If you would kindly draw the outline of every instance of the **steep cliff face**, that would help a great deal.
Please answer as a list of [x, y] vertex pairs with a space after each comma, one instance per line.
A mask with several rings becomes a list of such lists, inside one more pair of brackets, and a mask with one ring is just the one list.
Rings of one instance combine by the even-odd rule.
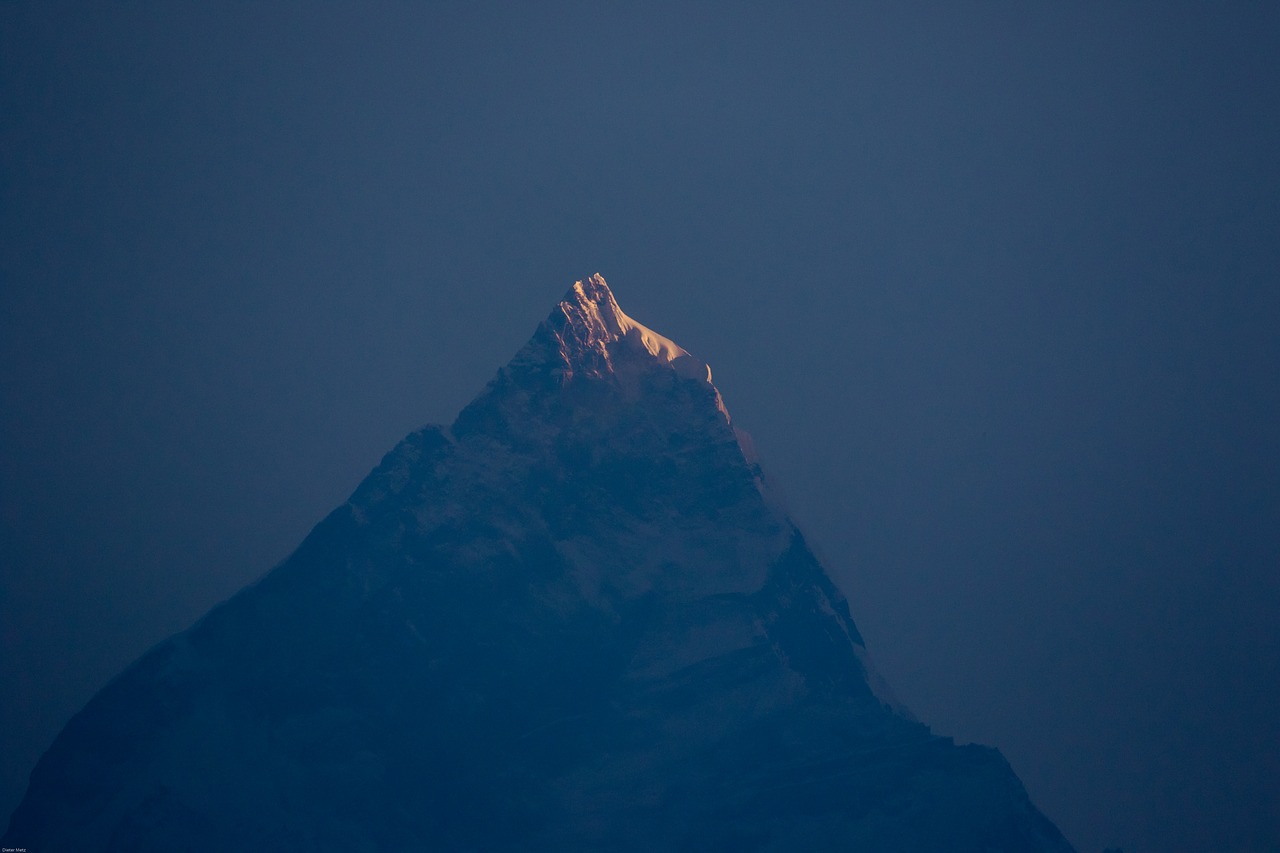
[[996, 751], [939, 739], [873, 688], [862, 642], [844, 600], [775, 501], [729, 417], [706, 364], [624, 314], [601, 277], [577, 282], [527, 344], [448, 428], [427, 427], [406, 437], [282, 565], [126, 670], [71, 721], [37, 766], [3, 843], [38, 850], [761, 849], [1069, 851]]

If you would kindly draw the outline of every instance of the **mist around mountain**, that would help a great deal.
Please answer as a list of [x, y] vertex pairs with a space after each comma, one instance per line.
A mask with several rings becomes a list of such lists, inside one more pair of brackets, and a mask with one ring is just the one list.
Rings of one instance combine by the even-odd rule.
[[428, 426], [406, 437], [280, 566], [126, 669], [72, 719], [37, 766], [2, 843], [35, 851], [554, 849], [977, 851], [1070, 851], [1070, 845], [1033, 804], [998, 750], [941, 738], [897, 704], [875, 675], [849, 608], [778, 501], [701, 360], [623, 313], [602, 277], [577, 281], [529, 341], [449, 427]]

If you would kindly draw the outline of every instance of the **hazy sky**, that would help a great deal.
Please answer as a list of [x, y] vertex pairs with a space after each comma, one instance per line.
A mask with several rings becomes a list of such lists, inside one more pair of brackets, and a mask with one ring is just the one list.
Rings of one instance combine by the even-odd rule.
[[71, 3], [4, 0], [0, 19], [0, 814], [16, 805], [31, 767], [64, 723], [114, 672], [282, 559], [402, 435], [426, 422], [448, 422], [527, 338], [573, 280], [600, 270], [628, 313], [710, 362], [734, 420], [750, 432], [803, 529], [844, 590], [873, 657], [902, 700], [940, 733], [999, 746], [1043, 809], [1083, 851], [1273, 851], [1280, 847], [1280, 9], [1273, 3], [1094, 2], [614, 4], [336, 3]]

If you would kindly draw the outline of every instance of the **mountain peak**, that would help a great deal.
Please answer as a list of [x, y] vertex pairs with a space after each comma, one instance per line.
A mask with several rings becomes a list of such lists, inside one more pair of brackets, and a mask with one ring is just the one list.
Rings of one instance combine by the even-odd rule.
[[542, 325], [530, 345], [540, 352], [523, 353], [517, 358], [522, 361], [554, 359], [567, 374], [580, 373], [599, 375], [614, 373], [617, 361], [639, 358], [670, 366], [681, 375], [711, 382], [710, 367], [673, 341], [630, 317], [623, 311], [602, 275], [596, 274], [575, 282]]
[[880, 697], [847, 602], [786, 514], [768, 500], [759, 467], [746, 459], [713, 385], [678, 373], [702, 362], [625, 315], [599, 275], [577, 282], [511, 364], [446, 428], [426, 427], [401, 440], [345, 504], [332, 511], [281, 565], [120, 674], [70, 721], [32, 773], [30, 786], [0, 846], [44, 850], [457, 850], [740, 850], [841, 849], [1071, 853], [997, 751], [940, 738]]

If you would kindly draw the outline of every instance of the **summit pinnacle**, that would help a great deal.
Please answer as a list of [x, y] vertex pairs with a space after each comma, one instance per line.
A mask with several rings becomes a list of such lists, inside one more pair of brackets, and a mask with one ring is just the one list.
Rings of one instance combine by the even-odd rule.
[[647, 357], [661, 364], [669, 364], [681, 374], [711, 382], [710, 368], [672, 341], [631, 318], [621, 309], [603, 277], [598, 274], [574, 283], [528, 344], [515, 358], [514, 364], [532, 364], [543, 367], [551, 360], [561, 375], [567, 377], [579, 370], [595, 376], [613, 372], [615, 359], [633, 360], [637, 357]]

